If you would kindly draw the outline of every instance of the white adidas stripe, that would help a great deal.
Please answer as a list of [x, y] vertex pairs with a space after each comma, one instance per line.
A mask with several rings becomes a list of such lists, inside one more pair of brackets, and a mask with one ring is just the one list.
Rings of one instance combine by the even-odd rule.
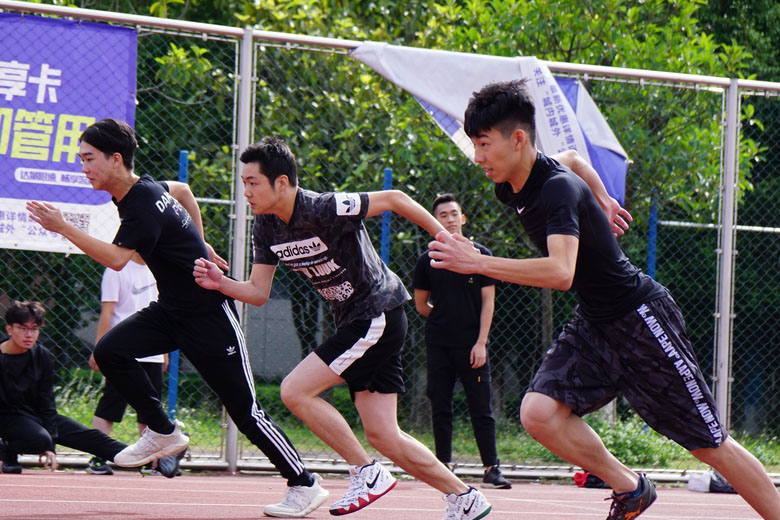
[[267, 417], [265, 413], [258, 407], [253, 377], [244, 335], [237, 318], [233, 313], [227, 301], [224, 301], [222, 306], [235, 332], [239, 345], [239, 351], [242, 361], [245, 378], [252, 395], [253, 403], [251, 414], [259, 428], [263, 433], [280, 452], [291, 467], [297, 470], [299, 474], [303, 472], [305, 468], [299, 456], [294, 448], [289, 442], [274, 426]]

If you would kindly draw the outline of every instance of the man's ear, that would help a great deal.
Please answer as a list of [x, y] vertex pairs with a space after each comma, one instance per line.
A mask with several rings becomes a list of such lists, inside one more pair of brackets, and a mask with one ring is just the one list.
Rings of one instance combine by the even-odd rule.
[[289, 178], [288, 176], [283, 174], [283, 175], [278, 176], [275, 181], [275, 186], [276, 190], [283, 189], [287, 189], [290, 185]]
[[516, 149], [519, 149], [526, 145], [528, 139], [528, 135], [526, 131], [520, 128], [516, 128], [512, 133], [510, 138], [514, 143]]
[[124, 163], [121, 153], [116, 152], [111, 156], [112, 161], [112, 165], [116, 168], [121, 167]]

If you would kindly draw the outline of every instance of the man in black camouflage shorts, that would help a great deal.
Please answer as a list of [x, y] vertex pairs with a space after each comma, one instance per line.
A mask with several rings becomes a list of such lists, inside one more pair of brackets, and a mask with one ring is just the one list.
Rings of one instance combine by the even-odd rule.
[[613, 234], [626, 225], [614, 201], [600, 195], [558, 162], [537, 151], [535, 144], [535, 108], [522, 80], [488, 85], [472, 96], [465, 114], [465, 129], [475, 146], [475, 160], [495, 184], [496, 197], [515, 211], [527, 233], [543, 254], [542, 258], [516, 259], [480, 256], [464, 237], [440, 233], [430, 247], [433, 266], [463, 273], [474, 273], [524, 285], [576, 291], [579, 304], [573, 317], [550, 348], [521, 405], [521, 423], [532, 436], [558, 456], [601, 477], [613, 490], [612, 506], [607, 520], [633, 519], [643, 512], [656, 498], [654, 486], [643, 474], [638, 476], [607, 451], [599, 436], [580, 418], [622, 394], [651, 427], [688, 449], [694, 456], [717, 469], [764, 519], [780, 519], [780, 496], [759, 461], [729, 436], [721, 423], [715, 403], [694, 357], [680, 310], [666, 289], [631, 264], [619, 247]]

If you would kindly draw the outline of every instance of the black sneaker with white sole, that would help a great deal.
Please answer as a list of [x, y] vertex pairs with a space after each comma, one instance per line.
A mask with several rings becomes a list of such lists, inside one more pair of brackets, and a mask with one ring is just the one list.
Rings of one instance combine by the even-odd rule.
[[107, 464], [107, 461], [96, 456], [93, 456], [89, 461], [87, 468], [87, 473], [97, 475], [112, 475], [113, 471], [111, 467]]
[[485, 472], [483, 479], [482, 488], [511, 489], [513, 485], [505, 478], [504, 478], [501, 472], [498, 468], [498, 466], [493, 466]]

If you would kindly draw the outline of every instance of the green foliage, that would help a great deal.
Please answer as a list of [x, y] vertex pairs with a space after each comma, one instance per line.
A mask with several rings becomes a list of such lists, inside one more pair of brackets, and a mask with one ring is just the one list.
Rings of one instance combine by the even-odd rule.
[[[738, 73], [747, 67], [753, 56], [734, 41], [729, 45], [718, 44], [712, 36], [696, 29], [696, 15], [704, 3], [700, 1], [673, 2], [665, 0], [639, 2], [616, 0], [574, 6], [567, 0], [517, 3], [507, 0], [486, 3], [473, 1], [437, 3], [419, 42], [420, 46], [503, 56], [532, 55], [547, 60], [720, 76]], [[717, 211], [718, 166], [720, 138], [720, 96], [702, 93], [697, 89], [681, 90], [648, 86], [632, 89], [620, 84], [588, 82], [588, 87], [632, 161], [626, 198], [627, 204], [639, 217], [637, 224], [641, 226], [653, 193], [666, 218], [711, 222]], [[751, 161], [755, 160], [757, 148], [748, 143], [741, 143], [741, 184], [747, 188]]]
[[737, 42], [750, 51], [753, 59], [741, 68], [740, 74], [766, 81], [780, 81], [780, 49], [777, 44], [780, 39], [780, 4], [773, 0], [753, 0], [736, 2], [724, 0], [714, 0], [705, 3], [699, 13], [701, 28], [711, 34], [721, 42]]
[[649, 427], [637, 416], [632, 414], [628, 419], [620, 421], [614, 426], [594, 416], [588, 416], [585, 421], [599, 433], [607, 449], [618, 457], [625, 464], [631, 467], [671, 467], [681, 459], [691, 457], [685, 449], [655, 432]]
[[167, 18], [169, 14], [169, 5], [174, 4], [185, 4], [184, 0], [161, 0], [152, 4], [149, 9], [151, 14], [156, 17]]
[[[619, 420], [613, 425], [589, 415], [585, 420], [600, 436], [608, 449], [620, 460], [634, 468], [693, 467], [701, 466], [686, 450], [653, 431], [632, 413], [627, 418]], [[84, 424], [91, 424], [94, 407], [101, 393], [100, 377], [87, 368], [62, 374], [64, 382], [56, 388], [58, 411]], [[529, 465], [540, 464], [566, 464], [527, 434], [515, 419], [498, 419], [497, 424], [497, 448], [503, 460]], [[257, 384], [257, 396], [265, 411], [278, 422], [298, 445], [306, 448], [319, 442], [314, 435], [291, 414], [281, 402], [278, 385]], [[193, 438], [193, 448], [210, 447], [220, 443], [221, 428], [215, 412], [208, 405], [185, 406], [182, 402], [178, 415], [190, 431], [198, 433]], [[455, 421], [453, 437], [453, 460], [472, 460], [479, 456], [470, 423], [464, 416]], [[780, 441], [776, 436], [762, 435], [754, 436], [738, 433], [737, 438], [742, 445], [762, 461], [780, 460]], [[346, 387], [338, 386], [325, 398], [344, 414], [351, 426], [362, 439], [362, 428]], [[410, 430], [410, 434], [431, 448], [434, 444], [431, 428], [425, 428]], [[131, 428], [120, 431], [118, 438], [124, 442], [134, 442], [137, 433]], [[182, 380], [182, 385], [195, 384], [185, 376]], [[180, 388], [180, 395], [184, 393], [185, 388]]]
[[[770, 0], [704, 2], [700, 0], [608, 0], [580, 3], [557, 0], [516, 1], [432, 0], [353, 2], [341, 0], [204, 0], [174, 1], [83, 0], [81, 7], [231, 25], [250, 25], [258, 29], [505, 56], [532, 55], [547, 60], [708, 75], [778, 79], [778, 6]], [[453, 190], [466, 195], [467, 233], [502, 256], [523, 257], [539, 254], [523, 239], [516, 222], [493, 199], [490, 183], [431, 122], [415, 100], [368, 69], [338, 52], [328, 53], [267, 43], [257, 48], [255, 135], [275, 134], [287, 139], [300, 161], [302, 185], [315, 190], [380, 190], [383, 167], [393, 168], [395, 185], [426, 205], [436, 193]], [[712, 223], [717, 211], [723, 92], [717, 89], [589, 80], [585, 84], [631, 158], [625, 202], [636, 220], [621, 244], [638, 265], [646, 252], [646, 228], [650, 205], [656, 202], [662, 219]], [[138, 167], [160, 178], [176, 178], [178, 150], [189, 150], [191, 183], [197, 196], [227, 200], [232, 192], [236, 48], [222, 42], [141, 31], [139, 35], [137, 131], [141, 142]], [[56, 342], [73, 353], [72, 358], [84, 357], [71, 334], [97, 306], [99, 270], [86, 258], [0, 251], [10, 296], [43, 299], [50, 309], [49, 326], [57, 332]], [[492, 339], [501, 346], [492, 361], [502, 380], [525, 383], [540, 359], [556, 326], [568, 318], [574, 303], [571, 294], [554, 293], [546, 303], [543, 291], [502, 286]], [[716, 275], [712, 263], [717, 245], [713, 233], [662, 234], [657, 275], [689, 309], [711, 315]], [[767, 160], [778, 126], [763, 123], [767, 100], [743, 101], [739, 164], [740, 197], [752, 188], [757, 176], [768, 185], [776, 174]], [[430, 239], [418, 228], [394, 218], [390, 263], [404, 280], [410, 280], [414, 258]], [[221, 253], [230, 250], [232, 206], [215, 204], [203, 208], [207, 237]], [[700, 357], [712, 347], [711, 319], [689, 320], [689, 332]], [[615, 448], [633, 453], [645, 448], [646, 434], [627, 425], [628, 434], [608, 438]], [[761, 281], [765, 269], [776, 269], [772, 247], [742, 248], [767, 259], [746, 278]], [[259, 389], [261, 401], [294, 425], [272, 387]], [[420, 321], [405, 352], [410, 359], [421, 360]], [[425, 408], [406, 395], [400, 403], [403, 418]], [[279, 274], [276, 279], [297, 296], [303, 281]], [[751, 297], [748, 309], [761, 309], [760, 289], [740, 292]], [[213, 407], [195, 399], [181, 408], [188, 414]], [[766, 222], [771, 212], [757, 205], [747, 208], [755, 218]], [[511, 426], [517, 395], [502, 403]], [[371, 236], [379, 237], [379, 218], [368, 224]], [[652, 456], [666, 461], [677, 456], [672, 452]], [[197, 383], [184, 378], [183, 383], [198, 393]], [[692, 274], [690, 258], [696, 258], [698, 272]]]

